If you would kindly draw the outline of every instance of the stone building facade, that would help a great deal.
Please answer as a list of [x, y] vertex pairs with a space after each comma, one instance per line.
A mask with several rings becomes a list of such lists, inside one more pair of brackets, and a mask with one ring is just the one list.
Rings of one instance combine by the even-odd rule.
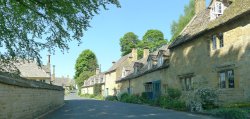
[[[122, 91], [134, 94], [139, 94], [143, 92], [154, 92], [154, 88], [160, 86], [160, 94], [165, 94], [167, 88], [177, 88], [182, 90], [183, 94], [193, 91], [196, 88], [208, 88], [217, 90], [219, 95], [219, 103], [229, 103], [250, 101], [250, 80], [248, 74], [250, 71], [250, 6], [250, 0], [212, 0], [208, 8], [205, 7], [205, 0], [195, 0], [195, 4], [196, 10], [193, 18], [180, 34], [178, 38], [173, 41], [168, 48], [170, 51], [164, 60], [164, 65], [155, 65], [161, 62], [160, 57], [156, 58], [152, 55], [150, 55], [145, 64], [142, 63], [136, 66], [148, 67], [152, 67], [152, 64], [159, 68], [146, 69], [140, 68], [141, 72], [136, 70], [139, 68], [134, 67], [134, 73], [115, 82], [117, 83]], [[151, 84], [153, 89], [148, 88]], [[154, 84], [158, 82], [159, 84]], [[153, 94], [152, 99], [155, 94]]]

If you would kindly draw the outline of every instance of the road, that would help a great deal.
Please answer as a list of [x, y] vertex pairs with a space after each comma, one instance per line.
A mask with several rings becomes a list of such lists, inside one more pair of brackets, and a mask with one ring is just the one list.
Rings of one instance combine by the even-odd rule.
[[216, 118], [206, 116], [193, 114], [184, 112], [180, 112], [171, 110], [162, 109], [157, 107], [153, 107], [144, 105], [130, 104], [118, 102], [102, 101], [88, 99], [84, 99], [79, 97], [74, 94], [71, 94], [65, 97], [65, 105], [59, 109], [49, 114], [42, 118], [43, 119], [214, 119]]

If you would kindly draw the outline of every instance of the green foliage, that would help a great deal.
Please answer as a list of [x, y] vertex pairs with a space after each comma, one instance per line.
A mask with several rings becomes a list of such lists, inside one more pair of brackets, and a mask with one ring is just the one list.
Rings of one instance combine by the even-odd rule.
[[164, 45], [167, 44], [167, 40], [164, 39], [164, 35], [161, 31], [152, 29], [150, 30], [148, 30], [143, 37], [143, 39], [141, 41], [139, 40], [137, 34], [136, 36], [133, 32], [129, 32], [124, 35], [120, 40], [120, 44], [122, 55], [123, 56], [129, 54], [132, 50], [132, 48], [137, 48], [138, 50], [138, 59], [142, 58], [143, 56], [143, 50], [144, 48], [148, 48], [150, 51], [150, 52], [154, 51]]
[[93, 88], [94, 92], [94, 95], [101, 95], [102, 89], [101, 90], [102, 85], [100, 84], [95, 84]]
[[123, 93], [121, 96], [120, 101], [122, 102], [129, 103], [140, 104], [141, 103], [140, 96], [136, 95], [130, 95], [127, 93]]
[[1, 6], [1, 10], [0, 25], [2, 33], [0, 33], [1, 38], [0, 45], [7, 50], [1, 50], [0, 54], [1, 64], [5, 61], [19, 59], [35, 59], [40, 65], [41, 61], [40, 50], [47, 50], [50, 52], [54, 52], [56, 48], [58, 48], [63, 51], [68, 50], [68, 42], [75, 40], [80, 42], [85, 30], [90, 27], [89, 23], [93, 16], [97, 14], [101, 8], [108, 9], [105, 7], [109, 4], [113, 4], [120, 7], [118, 0], [56, 0], [29, 0], [25, 1], [21, 0], [15, 0], [11, 1], [7, 0], [3, 0], [0, 4]]
[[79, 56], [76, 61], [75, 68], [75, 74], [74, 78], [76, 81], [76, 85], [77, 83], [78, 87], [81, 87], [83, 84], [85, 79], [86, 81], [90, 76], [94, 75], [95, 71], [98, 66], [97, 60], [95, 54], [90, 50], [84, 50]]
[[126, 33], [121, 39], [120, 37], [120, 44], [121, 48], [122, 56], [124, 56], [128, 54], [132, 51], [132, 49], [137, 47], [137, 44], [141, 41], [137, 38], [139, 37], [132, 32], [130, 32]]
[[210, 113], [211, 113], [215, 116], [220, 117], [224, 119], [247, 119], [248, 113], [245, 111], [241, 109], [237, 108], [219, 108], [221, 109], [216, 109], [211, 111]]
[[104, 99], [107, 101], [118, 101], [118, 100], [117, 96], [108, 96]]
[[221, 107], [230, 108], [249, 108], [250, 107], [250, 103], [234, 103], [230, 104], [226, 104]]
[[172, 109], [184, 111], [188, 109], [186, 109], [186, 104], [183, 100], [182, 102], [179, 98], [172, 98], [168, 96], [160, 96], [157, 100], [156, 98], [155, 105], [157, 106], [168, 109]]
[[[85, 83], [83, 82], [89, 78], [89, 77], [94, 75], [96, 73], [88, 71], [84, 71], [79, 75], [81, 76], [78, 76], [75, 80], [75, 82], [79, 88], [80, 87]], [[80, 90], [79, 89], [79, 91], [80, 91]]]
[[194, 0], [190, 0], [189, 5], [185, 6], [184, 11], [184, 15], [181, 15], [178, 20], [179, 21], [173, 21], [171, 25], [171, 33], [172, 35], [171, 42], [177, 38], [181, 32], [193, 17], [195, 14], [194, 4]]
[[167, 90], [168, 96], [172, 99], [179, 99], [181, 95], [181, 91], [177, 89], [169, 88]]
[[152, 29], [148, 30], [144, 35], [142, 41], [139, 45], [140, 48], [149, 48], [149, 49], [151, 52], [154, 51], [164, 45], [167, 44], [167, 40], [164, 39], [164, 35], [161, 31]]

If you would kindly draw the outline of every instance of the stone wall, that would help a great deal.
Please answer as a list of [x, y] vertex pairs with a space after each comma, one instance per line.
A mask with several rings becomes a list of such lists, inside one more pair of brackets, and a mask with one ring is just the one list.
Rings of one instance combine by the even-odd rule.
[[60, 106], [64, 103], [64, 89], [61, 87], [43, 83], [41, 82], [34, 81], [18, 78], [13, 78], [15, 77], [10, 78], [10, 76], [2, 75], [0, 73], [0, 119], [33, 119], [47, 112]]

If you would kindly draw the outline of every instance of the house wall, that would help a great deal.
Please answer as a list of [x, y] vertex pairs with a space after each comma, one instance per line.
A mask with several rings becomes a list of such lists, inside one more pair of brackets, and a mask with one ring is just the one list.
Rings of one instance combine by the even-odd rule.
[[89, 94], [93, 95], [94, 93], [94, 87], [92, 86], [88, 87], [84, 87], [81, 89], [81, 93], [84, 94]]
[[54, 86], [40, 82], [38, 82], [27, 80], [19, 80], [5, 76], [0, 75], [0, 118], [3, 119], [33, 119], [43, 114], [60, 106], [64, 103], [64, 90], [63, 88], [58, 86]]
[[128, 90], [127, 89], [129, 88], [129, 84], [130, 82], [131, 94], [139, 94], [139, 95], [143, 92], [145, 92], [145, 89], [144, 84], [148, 82], [161, 81], [161, 94], [164, 95], [166, 94], [166, 90], [168, 86], [168, 83], [166, 77], [167, 79], [167, 73], [168, 69], [160, 69], [162, 70], [155, 71], [141, 76], [130, 80], [123, 81], [119, 83], [118, 82], [119, 86], [119, 87], [121, 91], [121, 93], [125, 93], [126, 92], [127, 94]]
[[114, 95], [114, 90], [117, 86], [116, 82], [115, 84], [116, 78], [116, 71], [112, 71], [114, 72], [106, 73], [105, 76], [105, 80], [106, 78], [105, 83], [105, 90], [104, 93], [105, 91], [105, 96], [112, 95]]
[[[171, 49], [170, 66], [169, 71], [168, 80], [172, 80], [178, 85], [169, 85], [180, 89], [180, 83], [177, 83], [180, 81], [178, 75], [184, 75], [190, 73], [194, 73], [193, 82], [193, 87], [199, 88], [206, 87], [218, 89], [220, 102], [224, 103], [245, 101], [249, 101], [250, 97], [250, 89], [249, 87], [250, 81], [248, 73], [250, 72], [250, 35], [250, 16], [248, 15], [241, 18], [236, 21], [238, 22], [233, 22], [224, 26], [218, 28], [202, 36], [182, 45], [175, 48]], [[218, 71], [226, 69], [224, 68], [234, 69], [235, 88], [231, 89], [228, 88], [224, 89], [219, 89], [219, 80]], [[217, 34], [221, 32], [225, 33], [224, 34], [224, 47], [216, 50], [212, 50], [212, 44], [211, 39], [213, 34]], [[218, 39], [216, 43], [219, 43]], [[217, 44], [217, 49], [219, 46]]]

